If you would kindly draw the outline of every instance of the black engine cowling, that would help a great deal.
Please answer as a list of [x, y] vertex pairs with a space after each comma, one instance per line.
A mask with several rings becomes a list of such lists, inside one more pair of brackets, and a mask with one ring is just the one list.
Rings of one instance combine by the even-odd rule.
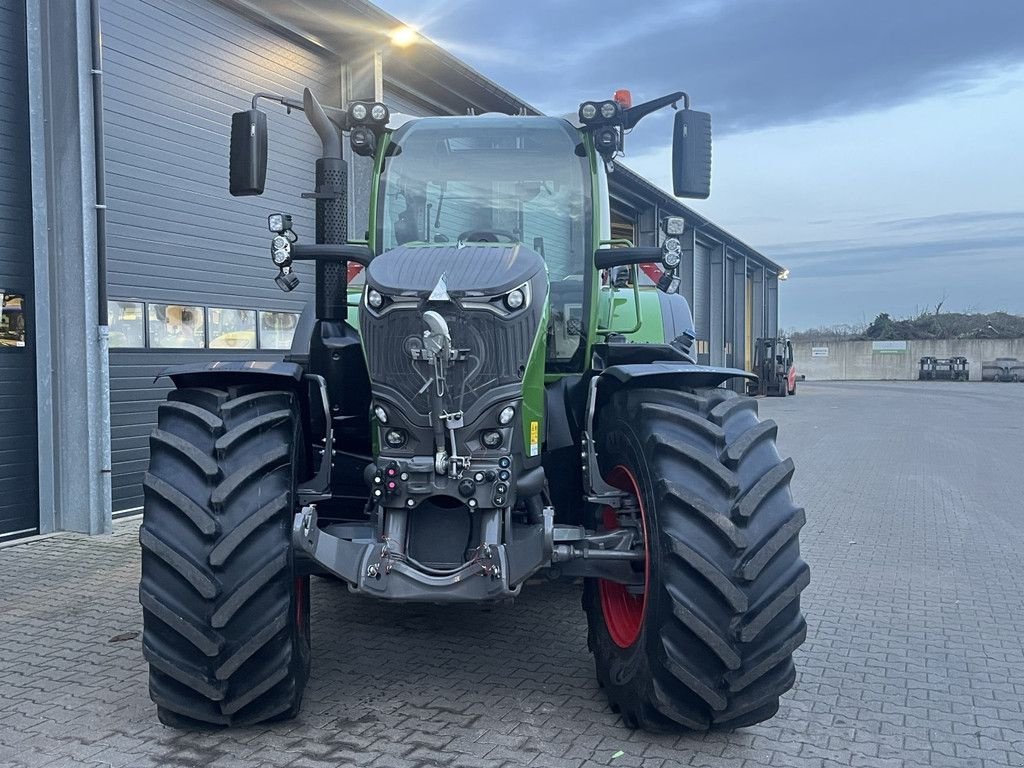
[[[473, 244], [461, 248], [452, 245], [399, 247], [374, 259], [366, 273], [366, 289], [360, 310], [360, 321], [372, 390], [378, 400], [391, 403], [421, 427], [430, 427], [432, 367], [416, 357], [423, 344], [424, 313], [432, 309], [447, 321], [453, 348], [460, 351], [460, 359], [447, 366], [447, 407], [464, 412], [467, 426], [492, 404], [520, 397], [523, 377], [532, 351], [546, 301], [546, 274], [543, 259], [533, 251], [518, 244], [505, 246]], [[510, 310], [506, 297], [517, 289], [524, 293], [524, 306]], [[378, 291], [384, 303], [375, 310], [366, 299], [370, 290]]]
[[[523, 384], [532, 355], [543, 355], [547, 278], [545, 263], [537, 253], [519, 244], [471, 244], [463, 246], [404, 246], [380, 255], [369, 264], [360, 310], [360, 324], [376, 416], [378, 455], [371, 483], [376, 500], [388, 507], [414, 508], [428, 499], [446, 496], [455, 502], [482, 509], [513, 505], [521, 472], [528, 466], [539, 466], [540, 456], [523, 452]], [[511, 405], [514, 417], [502, 423], [500, 413]]]

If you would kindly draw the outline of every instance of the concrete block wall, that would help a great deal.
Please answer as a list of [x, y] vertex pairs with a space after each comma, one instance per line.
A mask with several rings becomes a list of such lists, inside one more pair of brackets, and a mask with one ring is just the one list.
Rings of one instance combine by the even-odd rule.
[[[795, 363], [798, 374], [803, 374], [807, 380], [917, 380], [920, 358], [927, 356], [939, 358], [966, 356], [970, 365], [970, 380], [981, 381], [982, 363], [1002, 356], [1024, 361], [1024, 339], [1000, 340], [951, 340], [922, 340], [906, 341], [906, 351], [877, 351], [871, 341], [827, 341], [797, 342], [793, 343]], [[828, 356], [814, 355], [813, 350], [827, 348]]]

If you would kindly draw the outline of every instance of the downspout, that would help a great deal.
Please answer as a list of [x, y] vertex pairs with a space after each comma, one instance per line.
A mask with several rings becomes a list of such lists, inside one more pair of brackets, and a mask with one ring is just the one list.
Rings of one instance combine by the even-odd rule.
[[99, 0], [90, 0], [92, 59], [91, 71], [93, 88], [92, 95], [95, 168], [95, 199], [97, 246], [96, 251], [98, 291], [98, 324], [101, 329], [108, 328], [107, 286], [106, 237], [106, 223], [103, 109], [102, 48]]
[[99, 475], [99, 502], [105, 510], [103, 528], [109, 532], [112, 528], [111, 441], [109, 354], [109, 331], [107, 275], [106, 239], [105, 162], [103, 106], [102, 45], [100, 14], [100, 0], [90, 0], [92, 63], [91, 69], [92, 85], [95, 186], [97, 303], [97, 338], [99, 357], [101, 385], [101, 401], [98, 406], [99, 428], [97, 432], [101, 456]]

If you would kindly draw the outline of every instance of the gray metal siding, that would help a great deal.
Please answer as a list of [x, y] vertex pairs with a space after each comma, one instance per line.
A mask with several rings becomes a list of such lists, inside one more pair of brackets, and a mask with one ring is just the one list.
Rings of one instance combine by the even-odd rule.
[[[311, 190], [319, 143], [303, 116], [265, 102], [271, 143], [265, 196], [257, 198], [231, 198], [227, 190], [227, 164], [231, 113], [247, 108], [253, 92], [268, 91], [298, 99], [307, 84], [325, 102], [338, 103], [339, 65], [329, 57], [300, 45], [210, 0], [102, 0], [108, 224], [109, 297], [219, 307], [299, 311], [311, 295], [312, 270], [301, 264], [302, 287], [286, 295], [274, 285], [265, 215], [275, 210], [292, 213], [301, 241], [313, 242], [313, 204], [299, 195]], [[204, 350], [113, 350], [110, 356], [114, 511], [141, 505], [141, 477], [148, 459], [148, 437], [167, 386], [152, 379], [167, 365], [194, 359], [280, 358], [275, 352]]]
[[32, 213], [30, 179], [25, 4], [22, 0], [4, 0], [0, 5], [0, 291], [26, 295], [26, 347], [0, 346], [0, 540], [15, 533], [34, 533], [38, 527], [38, 487], [35, 354], [32, 334], [34, 330], [33, 257], [31, 234]]
[[394, 87], [385, 80], [384, 91], [384, 99], [392, 113], [399, 113], [418, 117], [434, 115], [442, 113], [426, 104], [421, 103], [410, 97], [400, 95]]

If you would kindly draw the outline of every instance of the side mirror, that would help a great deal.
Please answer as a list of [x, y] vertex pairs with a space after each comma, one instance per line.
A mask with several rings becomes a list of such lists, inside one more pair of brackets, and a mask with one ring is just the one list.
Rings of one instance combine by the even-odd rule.
[[712, 143], [711, 136], [711, 114], [687, 109], [677, 110], [675, 117], [673, 140], [673, 184], [675, 197], [706, 199], [710, 196]]
[[241, 196], [262, 195], [266, 177], [268, 144], [267, 115], [256, 108], [232, 114], [230, 145], [229, 187], [231, 196]]

